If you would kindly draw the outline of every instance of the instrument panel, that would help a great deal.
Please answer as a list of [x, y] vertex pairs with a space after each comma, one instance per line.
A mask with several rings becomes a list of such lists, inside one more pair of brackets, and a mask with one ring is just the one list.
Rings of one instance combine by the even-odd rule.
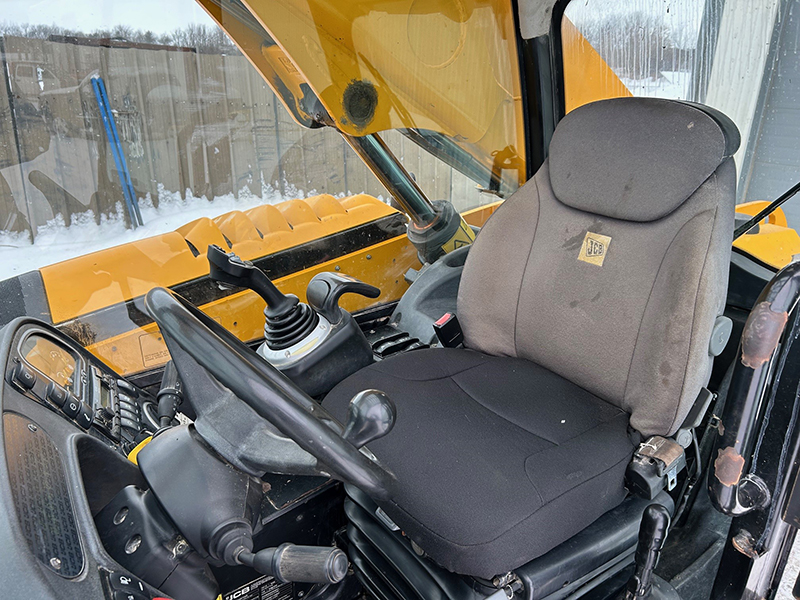
[[35, 332], [26, 337], [20, 347], [20, 353], [26, 362], [67, 390], [74, 393], [76, 391], [74, 378], [77, 367], [77, 359], [69, 349], [47, 337]]
[[123, 451], [129, 449], [157, 429], [155, 400], [116, 374], [75, 342], [56, 330], [43, 325], [32, 324], [21, 327], [15, 337], [6, 370], [6, 379], [22, 393], [71, 420], [84, 430], [97, 432], [122, 446]]
[[123, 568], [109, 556], [103, 546], [94, 517], [113, 494], [127, 486], [147, 488], [136, 465], [127, 459], [132, 449], [157, 429], [155, 397], [124, 379], [71, 338], [45, 322], [23, 316], [0, 328], [0, 350], [4, 372], [0, 387], [0, 410], [2, 433], [0, 448], [0, 500], [5, 510], [0, 513], [0, 532], [5, 550], [0, 572], [4, 587], [2, 598], [90, 598], [146, 600], [160, 595], [155, 590]]

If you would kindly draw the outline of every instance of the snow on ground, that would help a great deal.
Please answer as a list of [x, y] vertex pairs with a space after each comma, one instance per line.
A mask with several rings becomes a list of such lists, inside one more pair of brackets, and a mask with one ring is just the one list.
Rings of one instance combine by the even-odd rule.
[[191, 221], [204, 217], [212, 218], [234, 210], [246, 210], [262, 204], [273, 204], [292, 198], [302, 198], [313, 195], [313, 191], [308, 194], [292, 188], [282, 195], [271, 187], [264, 185], [261, 197], [254, 195], [246, 188], [237, 195], [231, 194], [216, 197], [211, 201], [204, 197], [193, 197], [188, 190], [185, 199], [178, 193], [159, 189], [159, 206], [155, 207], [149, 195], [138, 201], [144, 225], [136, 229], [126, 229], [122, 203], [118, 203], [116, 214], [101, 217], [101, 223], [96, 223], [94, 213], [90, 211], [72, 216], [72, 223], [68, 228], [60, 214], [43, 226], [39, 227], [35, 240], [31, 241], [29, 233], [14, 233], [0, 230], [0, 281], [45, 266], [99, 250], [172, 231]]
[[779, 587], [774, 600], [793, 600], [792, 589], [800, 571], [800, 536], [798, 536], [794, 544], [791, 552]]
[[688, 99], [692, 73], [684, 71], [661, 71], [659, 78], [634, 79], [620, 78], [624, 85], [636, 96], [654, 97], [670, 99], [677, 99], [684, 100]]

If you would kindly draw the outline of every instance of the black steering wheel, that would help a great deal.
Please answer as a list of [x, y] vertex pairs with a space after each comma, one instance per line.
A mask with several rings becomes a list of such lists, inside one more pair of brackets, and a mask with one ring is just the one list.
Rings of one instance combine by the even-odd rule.
[[324, 465], [333, 477], [356, 486], [376, 499], [388, 499], [394, 480], [393, 475], [343, 437], [341, 424], [320, 405], [308, 396], [286, 377], [235, 336], [177, 294], [164, 288], [154, 288], [146, 295], [145, 306], [169, 343], [174, 342], [220, 383], [227, 388], [265, 420]]

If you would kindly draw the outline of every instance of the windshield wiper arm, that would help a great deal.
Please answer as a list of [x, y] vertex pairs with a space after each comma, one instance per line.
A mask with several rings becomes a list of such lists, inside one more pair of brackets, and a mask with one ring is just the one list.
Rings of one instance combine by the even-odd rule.
[[800, 181], [792, 187], [749, 220], [735, 229], [733, 239], [734, 241], [758, 224], [763, 219], [799, 192], [800, 192]]

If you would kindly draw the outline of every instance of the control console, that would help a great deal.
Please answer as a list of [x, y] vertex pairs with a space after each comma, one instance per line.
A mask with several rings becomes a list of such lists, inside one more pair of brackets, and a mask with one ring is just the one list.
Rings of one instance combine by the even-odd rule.
[[372, 351], [365, 336], [351, 315], [339, 306], [339, 300], [344, 293], [353, 293], [370, 298], [379, 298], [380, 289], [351, 277], [333, 272], [316, 274], [306, 289], [307, 303], [301, 302], [296, 295], [282, 293], [264, 272], [248, 261], [215, 245], [210, 245], [207, 252], [211, 279], [222, 285], [252, 289], [266, 302], [265, 315], [264, 342], [257, 350], [258, 354], [289, 378], [309, 396], [318, 397], [329, 391], [340, 381], [373, 361]]
[[21, 393], [69, 419], [84, 430], [94, 430], [127, 448], [137, 443], [145, 436], [156, 430], [154, 401], [150, 396], [119, 376], [76, 343], [54, 328], [41, 324], [25, 324], [17, 331], [6, 368], [6, 379]]

